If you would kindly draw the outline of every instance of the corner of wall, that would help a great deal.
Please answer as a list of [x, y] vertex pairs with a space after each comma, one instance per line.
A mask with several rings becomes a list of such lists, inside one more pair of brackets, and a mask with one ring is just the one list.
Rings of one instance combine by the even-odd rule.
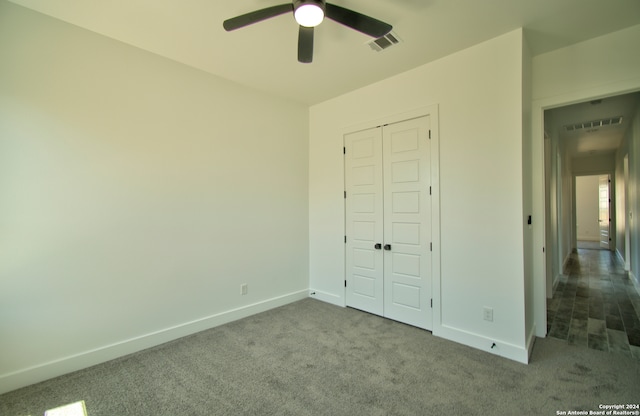
[[443, 325], [434, 326], [433, 335], [493, 354], [525, 364], [529, 363], [530, 349], [532, 345], [531, 337], [526, 344], [520, 345], [515, 345], [511, 343], [505, 342], [472, 332], [462, 330], [458, 328], [453, 328]]
[[344, 297], [331, 293], [311, 288], [309, 290], [309, 297], [315, 299], [331, 304], [342, 307], [346, 307]]

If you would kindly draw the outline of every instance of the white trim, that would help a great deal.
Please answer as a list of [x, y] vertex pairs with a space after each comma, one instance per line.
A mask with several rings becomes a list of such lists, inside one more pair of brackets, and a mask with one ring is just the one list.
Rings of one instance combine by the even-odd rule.
[[433, 335], [440, 337], [477, 349], [519, 362], [524, 364], [528, 364], [529, 352], [528, 348], [534, 347], [528, 343], [527, 348], [498, 340], [489, 338], [481, 335], [457, 328], [452, 327], [445, 325], [441, 325], [433, 331]]
[[338, 306], [342, 307], [346, 307], [345, 300], [342, 296], [331, 293], [318, 290], [311, 288], [309, 291], [309, 297], [328, 303]]
[[635, 276], [631, 270], [629, 270], [628, 273], [629, 273], [629, 277], [633, 284], [636, 290], [636, 291], [640, 296], [640, 282], [636, 276]]
[[553, 279], [553, 283], [552, 294], [555, 294], [555, 292], [557, 288], [562, 276], [564, 275], [560, 274], [556, 274]]
[[439, 156], [440, 154], [439, 146], [440, 142], [439, 131], [439, 107], [437, 105], [432, 106], [431, 129], [432, 136], [431, 151], [431, 164], [432, 198], [432, 220], [434, 217], [438, 221], [432, 221], [432, 240], [433, 244], [432, 249], [432, 297], [433, 301], [432, 308], [432, 328], [441, 325], [441, 235], [440, 170]]
[[[564, 259], [562, 265], [561, 273], [558, 275], [562, 275], [565, 270], [566, 270], [568, 262], [569, 262], [571, 258], [571, 254], [573, 254], [573, 250], [572, 251], [568, 253], [566, 257]], [[575, 250], [577, 249], [575, 248], [573, 249]]]
[[434, 133], [433, 120], [436, 119], [436, 126], [437, 128], [438, 111], [438, 107], [437, 103], [432, 105], [426, 106], [402, 112], [380, 117], [378, 118], [363, 122], [356, 123], [345, 127], [341, 129], [341, 137], [347, 134], [368, 129], [386, 124], [396, 123], [425, 116], [432, 116], [431, 123], [432, 134]]
[[527, 337], [526, 350], [527, 348], [527, 363], [529, 362], [531, 357], [536, 339], [536, 327], [534, 323]]
[[618, 248], [616, 246], [615, 253], [620, 261], [621, 261], [621, 263], [625, 264], [625, 270], [627, 270], [626, 268], [626, 264], [625, 260], [623, 256], [620, 252]]
[[302, 290], [219, 313], [122, 341], [34, 366], [9, 373], [0, 375], [0, 394], [55, 377], [95, 365], [192, 334], [237, 320], [300, 300], [308, 298], [308, 289]]

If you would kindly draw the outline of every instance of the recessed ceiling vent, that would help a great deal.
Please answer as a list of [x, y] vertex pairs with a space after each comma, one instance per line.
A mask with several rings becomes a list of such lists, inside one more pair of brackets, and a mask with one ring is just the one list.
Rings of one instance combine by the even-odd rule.
[[601, 127], [618, 125], [622, 123], [623, 118], [624, 117], [620, 116], [615, 117], [597, 120], [585, 122], [566, 125], [564, 127], [566, 132], [570, 132], [587, 129], [596, 129]]
[[392, 31], [384, 36], [373, 40], [367, 43], [374, 51], [379, 52], [397, 44], [400, 43], [400, 40], [396, 34]]

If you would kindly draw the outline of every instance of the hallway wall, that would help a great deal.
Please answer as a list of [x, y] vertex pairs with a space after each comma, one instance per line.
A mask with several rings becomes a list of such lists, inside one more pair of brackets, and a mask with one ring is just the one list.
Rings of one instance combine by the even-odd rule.
[[575, 245], [573, 241], [575, 217], [574, 203], [573, 160], [566, 152], [565, 142], [560, 140], [558, 130], [550, 127], [556, 125], [553, 112], [545, 112], [545, 130], [548, 135], [549, 147], [548, 164], [549, 186], [546, 190], [545, 197], [548, 201], [550, 217], [547, 221], [549, 225], [549, 234], [546, 243], [548, 247], [547, 261], [552, 263], [552, 274], [549, 287], [555, 287], [559, 279]]
[[622, 187], [624, 183], [624, 156], [628, 155], [629, 176], [628, 191], [626, 198], [626, 210], [623, 198], [617, 196], [619, 221], [617, 227], [616, 244], [618, 255], [625, 260], [626, 242], [624, 237], [625, 223], [629, 222], [629, 241], [631, 246], [630, 253], [630, 276], [635, 280], [636, 284], [640, 284], [640, 222], [638, 218], [640, 212], [640, 105], [636, 109], [632, 124], [624, 138], [621, 146], [616, 155], [616, 165], [615, 169], [616, 187], [620, 196], [624, 191]]

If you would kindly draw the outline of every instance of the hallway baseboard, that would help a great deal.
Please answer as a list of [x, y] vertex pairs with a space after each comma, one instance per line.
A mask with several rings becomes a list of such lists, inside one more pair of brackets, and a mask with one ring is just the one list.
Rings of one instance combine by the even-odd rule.
[[615, 252], [617, 257], [621, 262], [621, 263], [625, 264], [625, 260], [623, 256], [620, 251], [616, 248]]
[[577, 253], [577, 248], [574, 247], [565, 257], [562, 264], [561, 270], [566, 270], [570, 264], [572, 260], [572, 253], [573, 255], [576, 251]]
[[638, 277], [635, 276], [632, 271], [628, 271], [630, 280], [631, 280], [635, 288], [637, 293], [640, 295], [640, 282], [638, 278]]
[[563, 275], [561, 274], [556, 274], [553, 279], [552, 286], [552, 294], [556, 292], [559, 282], [560, 282]]

